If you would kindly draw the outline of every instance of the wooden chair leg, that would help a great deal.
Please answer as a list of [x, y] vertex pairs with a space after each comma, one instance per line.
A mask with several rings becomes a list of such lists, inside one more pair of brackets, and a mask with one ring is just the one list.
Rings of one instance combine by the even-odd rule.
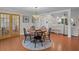
[[36, 47], [36, 38], [34, 41], [35, 45], [35, 49]]
[[42, 47], [43, 46], [43, 42], [41, 42]]
[[25, 44], [26, 39], [26, 35], [24, 41]]
[[41, 45], [42, 46], [43, 46], [43, 42], [41, 38], [41, 41], [39, 38]]
[[35, 43], [35, 49], [36, 47], [36, 41]]
[[31, 35], [30, 37], [30, 42], [31, 40]]
[[49, 39], [51, 43], [50, 37], [49, 35]]
[[45, 43], [45, 36], [43, 36], [44, 41]]

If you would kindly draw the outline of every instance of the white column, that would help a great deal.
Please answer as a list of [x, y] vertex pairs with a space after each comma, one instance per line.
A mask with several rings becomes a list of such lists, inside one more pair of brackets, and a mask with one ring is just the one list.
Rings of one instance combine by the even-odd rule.
[[71, 9], [69, 9], [68, 12], [68, 37], [71, 37]]

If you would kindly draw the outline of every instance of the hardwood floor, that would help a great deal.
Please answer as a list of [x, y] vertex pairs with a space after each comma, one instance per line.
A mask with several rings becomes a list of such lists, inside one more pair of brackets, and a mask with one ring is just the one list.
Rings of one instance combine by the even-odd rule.
[[[53, 43], [51, 47], [47, 49], [43, 50], [44, 51], [79, 51], [79, 37], [75, 37], [69, 38], [66, 36], [54, 34], [51, 34], [51, 40], [53, 40]], [[26, 50], [30, 51], [22, 46], [22, 41], [24, 38], [25, 37], [21, 35], [20, 37], [11, 38], [2, 40], [0, 40], [0, 51], [28, 51]]]

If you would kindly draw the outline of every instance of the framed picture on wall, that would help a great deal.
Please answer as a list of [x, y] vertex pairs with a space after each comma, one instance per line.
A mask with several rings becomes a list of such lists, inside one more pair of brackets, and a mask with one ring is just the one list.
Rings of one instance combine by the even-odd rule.
[[23, 23], [28, 23], [29, 21], [29, 17], [27, 16], [23, 16]]

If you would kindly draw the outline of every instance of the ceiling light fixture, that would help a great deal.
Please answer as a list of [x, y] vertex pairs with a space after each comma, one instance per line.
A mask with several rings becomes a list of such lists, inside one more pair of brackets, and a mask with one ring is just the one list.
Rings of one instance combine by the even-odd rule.
[[39, 7], [34, 7], [37, 8]]

